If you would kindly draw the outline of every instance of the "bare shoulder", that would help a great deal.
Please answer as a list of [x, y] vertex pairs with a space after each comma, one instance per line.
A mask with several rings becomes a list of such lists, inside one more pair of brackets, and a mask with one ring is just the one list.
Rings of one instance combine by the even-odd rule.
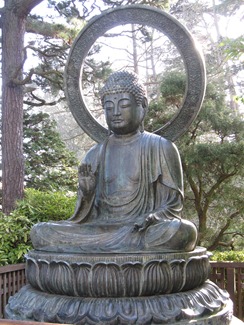
[[97, 144], [92, 147], [89, 150], [83, 160], [82, 163], [94, 165], [93, 164], [99, 161], [100, 153], [101, 155], [102, 144], [100, 143], [98, 144]]

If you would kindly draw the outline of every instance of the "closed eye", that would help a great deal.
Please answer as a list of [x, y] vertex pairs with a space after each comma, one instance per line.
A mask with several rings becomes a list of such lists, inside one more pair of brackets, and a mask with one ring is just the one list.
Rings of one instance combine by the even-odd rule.
[[131, 106], [131, 104], [130, 100], [126, 99], [122, 99], [121, 101], [120, 99], [119, 106], [122, 108], [127, 108]]
[[114, 103], [111, 101], [107, 101], [106, 103], [105, 101], [104, 108], [106, 110], [110, 110], [114, 108]]

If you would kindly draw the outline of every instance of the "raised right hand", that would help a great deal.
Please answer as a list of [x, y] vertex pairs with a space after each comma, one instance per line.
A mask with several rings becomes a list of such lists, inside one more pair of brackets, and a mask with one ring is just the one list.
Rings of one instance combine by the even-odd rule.
[[96, 183], [96, 179], [94, 173], [92, 172], [91, 165], [89, 164], [81, 164], [79, 167], [78, 172], [79, 186], [82, 191], [84, 196], [87, 196], [93, 192], [94, 192]]

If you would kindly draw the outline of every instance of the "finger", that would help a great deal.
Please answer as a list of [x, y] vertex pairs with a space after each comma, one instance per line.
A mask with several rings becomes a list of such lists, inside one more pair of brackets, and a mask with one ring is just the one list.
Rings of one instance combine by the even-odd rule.
[[78, 169], [79, 174], [83, 174], [83, 164], [81, 164]]
[[88, 167], [86, 163], [84, 166], [85, 175], [84, 173], [85, 178], [86, 177], [88, 176]]
[[92, 171], [91, 164], [87, 164], [87, 172], [89, 175]]
[[80, 169], [82, 176], [87, 177], [87, 164], [85, 164], [83, 163], [80, 168]]

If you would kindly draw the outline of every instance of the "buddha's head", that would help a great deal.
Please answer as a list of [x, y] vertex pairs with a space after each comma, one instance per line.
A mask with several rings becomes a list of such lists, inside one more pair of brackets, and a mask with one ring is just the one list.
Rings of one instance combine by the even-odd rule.
[[148, 107], [145, 90], [137, 75], [133, 73], [125, 71], [122, 71], [111, 74], [100, 93], [106, 119], [109, 129], [116, 134], [127, 134], [132, 133], [138, 130], [142, 124]]

